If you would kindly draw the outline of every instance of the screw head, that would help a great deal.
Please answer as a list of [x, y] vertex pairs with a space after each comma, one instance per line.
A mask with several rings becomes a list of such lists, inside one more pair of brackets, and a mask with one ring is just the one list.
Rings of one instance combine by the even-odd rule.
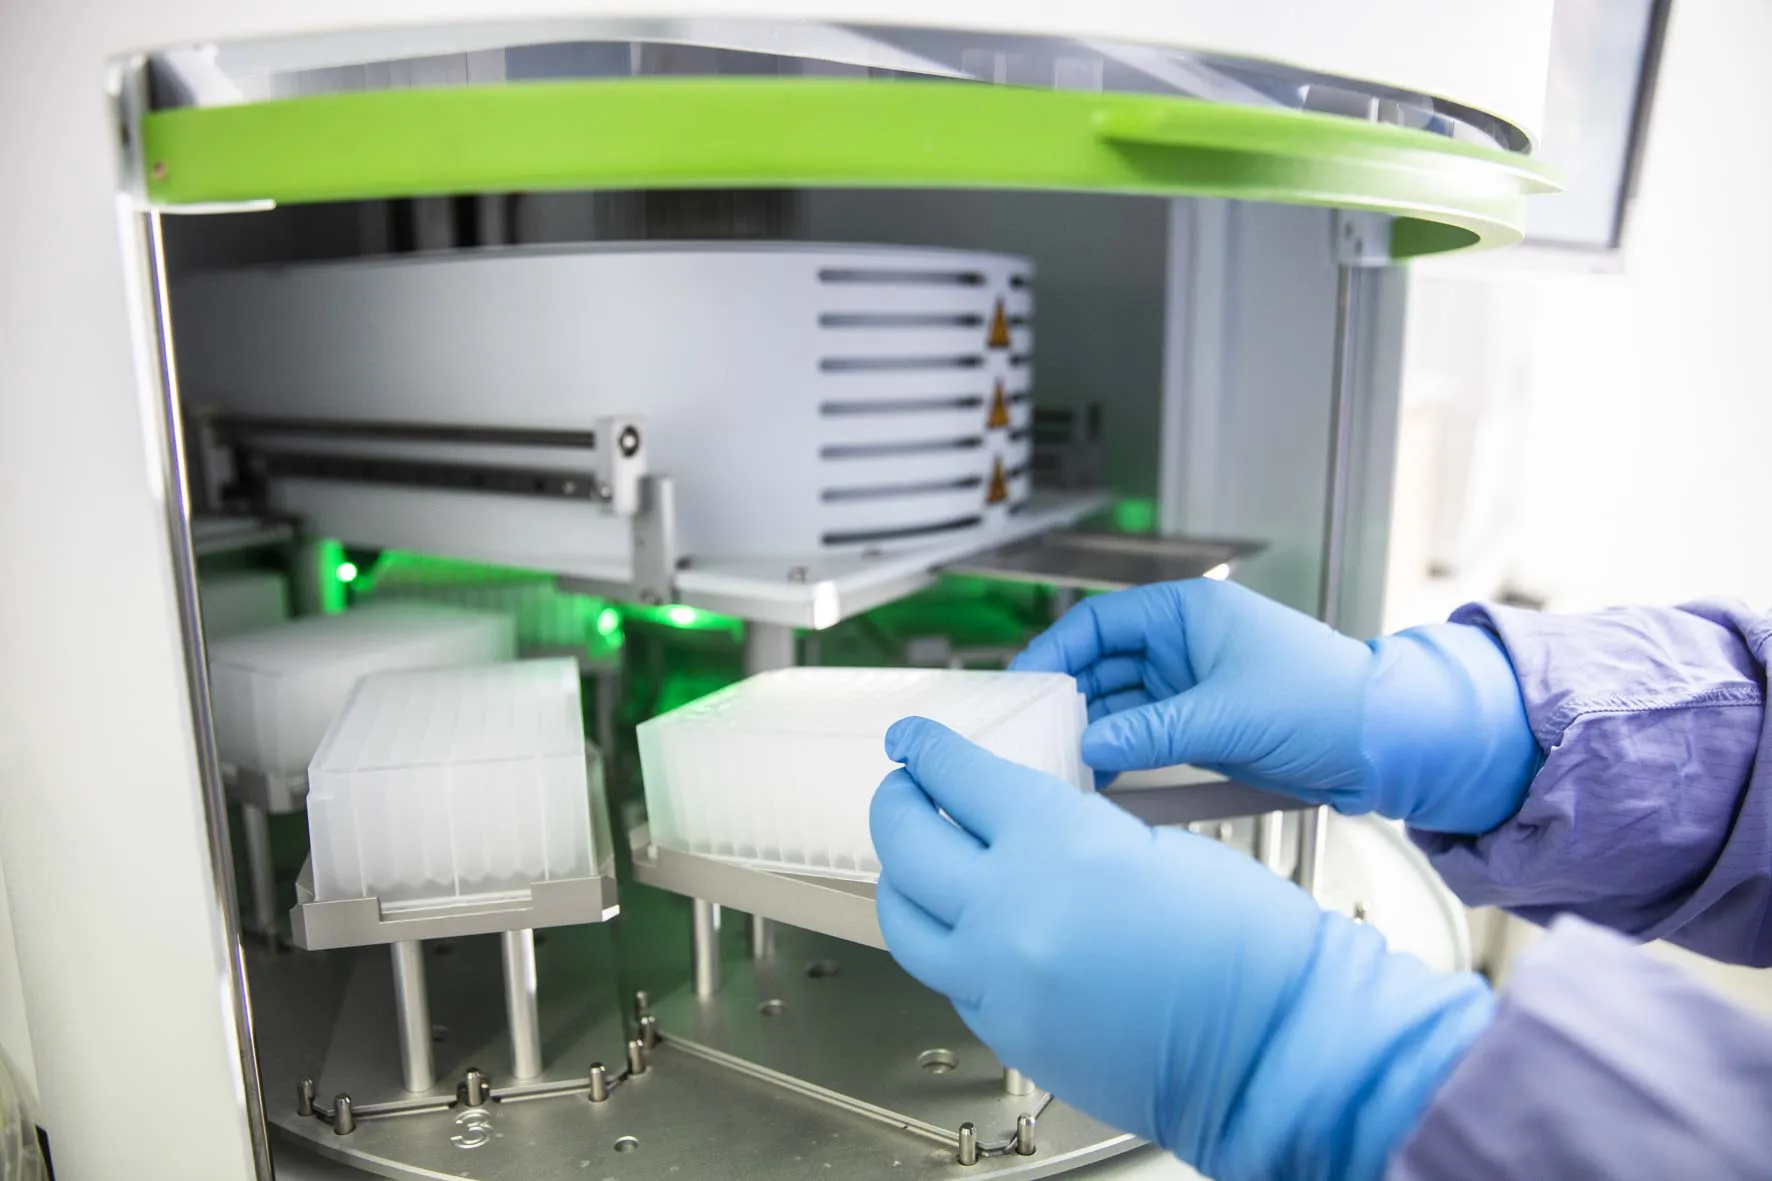
[[618, 437], [618, 447], [623, 457], [630, 458], [637, 453], [641, 445], [641, 439], [638, 430], [630, 425], [623, 428]]
[[795, 566], [788, 569], [787, 576], [788, 581], [796, 583], [803, 583], [808, 580], [809, 574], [807, 567], [803, 566]]
[[166, 180], [169, 170], [165, 161], [162, 160], [153, 162], [150, 171], [152, 179], [157, 182], [162, 182]]

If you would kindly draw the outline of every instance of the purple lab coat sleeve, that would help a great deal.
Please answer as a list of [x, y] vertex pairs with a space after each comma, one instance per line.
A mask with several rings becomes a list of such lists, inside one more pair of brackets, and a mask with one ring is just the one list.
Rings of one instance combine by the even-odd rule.
[[1772, 965], [1772, 739], [1764, 706], [1772, 620], [1736, 604], [1708, 601], [1675, 608], [1624, 608], [1583, 615], [1542, 614], [1495, 606], [1462, 607], [1453, 620], [1490, 628], [1507, 650], [1544, 760], [1519, 811], [1499, 828], [1474, 838], [1412, 832], [1447, 882], [1468, 904], [1502, 906], [1538, 923], [1571, 913], [1639, 940], [1666, 939], [1722, 961]]
[[1772, 1174], [1772, 1028], [1713, 996], [1686, 973], [1649, 955], [1615, 935], [1572, 918], [1557, 919], [1548, 937], [1521, 957], [1501, 998], [1497, 1018], [1448, 1078], [1387, 1169], [1387, 1181], [1623, 1181], [1676, 1178], [1738, 1181]]

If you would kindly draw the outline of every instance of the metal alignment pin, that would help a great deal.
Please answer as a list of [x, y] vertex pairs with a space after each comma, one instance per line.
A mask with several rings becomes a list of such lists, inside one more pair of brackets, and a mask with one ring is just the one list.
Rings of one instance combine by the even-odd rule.
[[485, 1075], [476, 1068], [470, 1067], [466, 1072], [464, 1080], [465, 1102], [468, 1107], [484, 1106], [487, 1098], [487, 1087]]
[[659, 1039], [657, 1018], [649, 1013], [639, 1019], [639, 1030], [644, 1048], [649, 1051], [657, 1046]]
[[1014, 1146], [1015, 1153], [1022, 1156], [1030, 1156], [1036, 1152], [1034, 1140], [1035, 1120], [1030, 1114], [1020, 1114], [1017, 1119]]
[[334, 1108], [333, 1131], [339, 1135], [346, 1135], [355, 1131], [356, 1123], [351, 1097], [342, 1093], [335, 1097]]
[[298, 1115], [304, 1117], [311, 1117], [315, 1115], [315, 1104], [316, 1088], [313, 1078], [303, 1078], [298, 1085], [296, 1110]]
[[599, 1103], [606, 1101], [609, 1094], [607, 1072], [602, 1062], [592, 1063], [589, 1072], [589, 1087], [588, 1098], [590, 1102]]
[[638, 1039], [632, 1039], [627, 1042], [627, 1065], [629, 1074], [633, 1076], [643, 1075], [648, 1068], [644, 1044]]
[[958, 1130], [958, 1145], [957, 1160], [960, 1165], [969, 1166], [976, 1164], [978, 1159], [978, 1147], [974, 1123], [967, 1122], [961, 1124]]

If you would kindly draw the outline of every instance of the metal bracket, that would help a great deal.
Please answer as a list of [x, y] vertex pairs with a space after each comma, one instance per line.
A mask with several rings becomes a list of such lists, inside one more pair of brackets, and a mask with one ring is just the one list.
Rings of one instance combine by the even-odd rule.
[[604, 418], [597, 420], [595, 432], [598, 444], [593, 453], [593, 471], [598, 482], [598, 496], [608, 510], [618, 516], [634, 516], [641, 507], [641, 482], [649, 468], [647, 441], [642, 420], [634, 418]]
[[324, 902], [315, 900], [312, 859], [305, 863], [296, 882], [297, 904], [290, 912], [292, 943], [307, 951], [487, 934], [609, 921], [619, 913], [618, 882], [599, 752], [587, 743], [589, 800], [594, 871], [591, 876], [534, 882], [525, 889], [467, 899], [446, 898], [420, 905], [403, 904], [397, 909], [385, 909], [378, 897], [371, 896]]
[[[641, 507], [641, 483], [649, 464], [643, 420], [627, 417], [599, 419], [592, 430], [490, 427], [457, 424], [199, 414], [193, 415], [215, 441], [236, 451], [235, 471], [262, 479], [291, 478], [573, 499], [592, 502], [608, 515], [633, 517]], [[564, 461], [551, 457], [555, 452], [571, 456]], [[513, 451], [532, 458], [512, 458]]]
[[863, 945], [885, 949], [875, 912], [875, 883], [816, 877], [769, 870], [659, 847], [651, 842], [648, 825], [639, 825], [629, 832], [635, 881], [696, 899], [709, 900], [753, 914]]
[[676, 601], [675, 584], [679, 561], [673, 480], [666, 475], [641, 475], [638, 481], [638, 511], [633, 518], [633, 593], [640, 603], [654, 605]]
[[1332, 249], [1337, 265], [1359, 267], [1382, 267], [1392, 264], [1390, 244], [1393, 219], [1389, 215], [1362, 211], [1336, 210], [1332, 218]]

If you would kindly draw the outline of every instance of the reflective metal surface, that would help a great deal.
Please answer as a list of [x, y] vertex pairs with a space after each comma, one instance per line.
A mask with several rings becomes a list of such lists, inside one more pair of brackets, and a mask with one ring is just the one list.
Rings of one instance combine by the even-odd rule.
[[772, 920], [876, 948], [884, 948], [874, 908], [875, 889], [872, 883], [772, 872], [722, 860], [652, 846], [646, 825], [635, 828], [630, 837], [636, 881], [698, 900], [708, 900]]
[[[252, 968], [263, 1014], [265, 1078], [279, 1101], [271, 1112], [280, 1133], [279, 1177], [323, 1178], [362, 1175], [318, 1162], [315, 1152], [381, 1177], [520, 1181], [557, 1176], [673, 1181], [699, 1177], [814, 1179], [1049, 1175], [1135, 1146], [1135, 1142], [1054, 1102], [1040, 1110], [1035, 1155], [1019, 1156], [1012, 1149], [1016, 1119], [1034, 1101], [1005, 1098], [998, 1067], [940, 997], [916, 985], [880, 953], [868, 953], [884, 970], [873, 977], [855, 948], [798, 932], [779, 930], [781, 988], [809, 1019], [816, 1005], [787, 989], [786, 973], [833, 991], [814, 1035], [793, 1038], [805, 1073], [867, 1073], [867, 1060], [884, 1059], [879, 1073], [914, 1091], [928, 1089], [921, 1111], [943, 1121], [946, 1144], [852, 1111], [830, 1100], [687, 1051], [666, 1033], [641, 1074], [604, 1072], [603, 1101], [591, 1102], [590, 1064], [626, 1061], [625, 997], [617, 991], [612, 931], [608, 925], [547, 931], [536, 950], [543, 1071], [531, 1084], [513, 1083], [499, 997], [502, 964], [496, 939], [460, 939], [428, 954], [440, 1084], [425, 1095], [410, 1096], [401, 1085], [386, 961], [374, 949], [254, 957]], [[959, 1067], [940, 1074], [894, 1061], [939, 1030]], [[962, 1173], [954, 1147], [962, 1108], [979, 1124], [980, 1161]], [[484, 1071], [492, 1084], [481, 1105], [469, 1107], [456, 1087], [472, 1066]], [[336, 1094], [351, 1095], [354, 1130], [342, 1136], [324, 1119]], [[295, 1102], [302, 1078], [311, 1078], [328, 1105], [305, 1117]], [[748, 984], [750, 967], [728, 964], [728, 1003]], [[804, 975], [806, 955], [840, 967], [819, 977]], [[787, 1007], [766, 1018], [752, 1006], [752, 1017], [796, 1029]], [[648, 944], [673, 934], [661, 924], [643, 932]], [[939, 1104], [951, 1100], [951, 1121]], [[307, 1151], [282, 1151], [298, 1141]]]
[[1111, 590], [1150, 583], [1196, 578], [1260, 551], [1264, 545], [1252, 541], [1077, 531], [1056, 531], [956, 561], [945, 568], [947, 572], [1092, 590]]

